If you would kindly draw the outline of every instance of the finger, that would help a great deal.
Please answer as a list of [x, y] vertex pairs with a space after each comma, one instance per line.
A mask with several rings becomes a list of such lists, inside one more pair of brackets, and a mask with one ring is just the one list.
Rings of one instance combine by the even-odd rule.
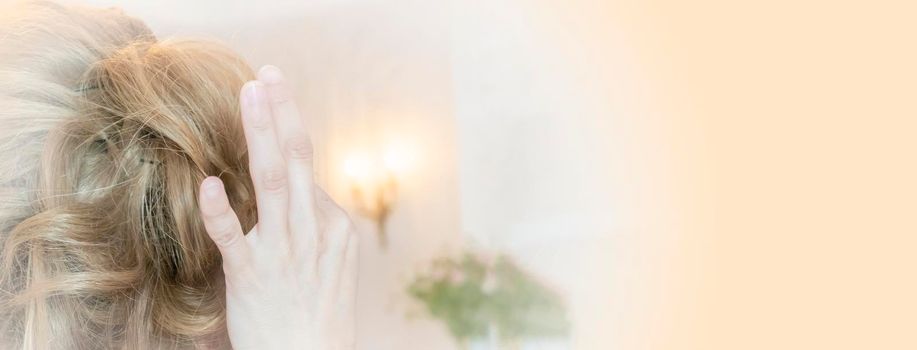
[[285, 162], [280, 152], [269, 106], [265, 86], [259, 81], [250, 81], [243, 86], [241, 107], [244, 129], [249, 155], [250, 170], [255, 189], [258, 217], [258, 233], [265, 242], [273, 242], [283, 246], [288, 238], [287, 224], [288, 204], [288, 178]]
[[222, 181], [216, 177], [209, 177], [202, 182], [200, 187], [199, 204], [201, 215], [206, 231], [218, 248], [223, 258], [224, 268], [228, 274], [238, 271], [238, 267], [247, 264], [249, 253], [249, 247], [245, 238], [241, 225], [237, 216], [230, 206]]
[[323, 231], [327, 232], [324, 242], [325, 246], [321, 253], [321, 272], [323, 276], [335, 278], [339, 277], [345, 261], [347, 249], [352, 237], [352, 224], [350, 219], [346, 212], [337, 205], [326, 192], [321, 189], [316, 187], [317, 202], [320, 210], [324, 225]]
[[[351, 232], [350, 235], [347, 248], [345, 255], [345, 268], [344, 272], [346, 277], [345, 281], [349, 281], [355, 284], [357, 280], [359, 263], [360, 241], [359, 237], [355, 232]], [[356, 288], [352, 288], [349, 290], [356, 290]]]
[[292, 91], [278, 67], [268, 65], [259, 70], [258, 77], [265, 85], [267, 89], [275, 128], [287, 167], [289, 183], [289, 224], [292, 244], [297, 248], [302, 249], [305, 255], [314, 257], [320, 240], [317, 225], [315, 205], [313, 169], [313, 148], [301, 115], [293, 99]]
[[354, 296], [357, 290], [359, 270], [359, 246], [360, 241], [358, 235], [351, 231], [345, 253], [344, 262], [339, 290], [344, 296]]

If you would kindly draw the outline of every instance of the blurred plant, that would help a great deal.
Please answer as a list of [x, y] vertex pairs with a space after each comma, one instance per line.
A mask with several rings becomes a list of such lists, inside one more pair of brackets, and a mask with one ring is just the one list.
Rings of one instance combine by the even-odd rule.
[[472, 339], [482, 339], [496, 336], [502, 343], [513, 343], [521, 338], [563, 336], [569, 332], [569, 326], [562, 300], [558, 295], [541, 284], [523, 271], [506, 256], [489, 257], [466, 252], [461, 258], [445, 257], [434, 260], [431, 264], [429, 270], [417, 275], [408, 287], [409, 294], [426, 306], [431, 316], [445, 322], [453, 336], [463, 344]]

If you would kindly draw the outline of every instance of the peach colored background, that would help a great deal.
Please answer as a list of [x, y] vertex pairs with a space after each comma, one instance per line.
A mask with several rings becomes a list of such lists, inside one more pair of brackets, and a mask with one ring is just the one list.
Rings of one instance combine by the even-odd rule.
[[680, 349], [917, 349], [917, 167], [914, 154], [917, 149], [917, 25], [913, 1], [650, 1], [616, 3], [609, 8], [615, 20], [632, 33], [642, 60], [652, 68], [658, 95], [652, 102], [664, 116], [677, 205], [674, 214], [683, 219], [673, 231], [683, 231], [666, 281], [674, 284], [665, 294], [675, 302], [663, 309], [665, 324], [647, 324], [646, 348]]

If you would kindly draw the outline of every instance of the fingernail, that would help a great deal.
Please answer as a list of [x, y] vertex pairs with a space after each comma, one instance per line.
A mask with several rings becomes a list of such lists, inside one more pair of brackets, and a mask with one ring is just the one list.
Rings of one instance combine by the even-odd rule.
[[214, 177], [210, 177], [205, 180], [204, 189], [205, 195], [209, 198], [213, 199], [218, 198], [223, 190], [223, 184], [218, 178]]
[[243, 94], [243, 105], [247, 107], [255, 106], [265, 101], [266, 94], [263, 83], [259, 81], [251, 81], [246, 83]]
[[283, 82], [284, 79], [282, 71], [277, 67], [272, 65], [266, 65], [259, 70], [258, 76], [260, 80], [267, 84], [275, 84]]

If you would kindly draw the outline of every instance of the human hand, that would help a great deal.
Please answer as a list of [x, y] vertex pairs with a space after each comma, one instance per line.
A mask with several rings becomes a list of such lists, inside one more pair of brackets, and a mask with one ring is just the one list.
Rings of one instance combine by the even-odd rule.
[[222, 182], [216, 177], [209, 177], [201, 183], [199, 203], [206, 230], [221, 252], [226, 285], [227, 324], [230, 341], [235, 349], [352, 349], [354, 345], [354, 308], [356, 287], [358, 242], [349, 217], [330, 197], [313, 183], [313, 150], [300, 115], [279, 69], [268, 65], [259, 71], [257, 80], [246, 83], [241, 90], [242, 119], [249, 153], [250, 170], [256, 193], [258, 224], [245, 236], [238, 218], [230, 205]]

